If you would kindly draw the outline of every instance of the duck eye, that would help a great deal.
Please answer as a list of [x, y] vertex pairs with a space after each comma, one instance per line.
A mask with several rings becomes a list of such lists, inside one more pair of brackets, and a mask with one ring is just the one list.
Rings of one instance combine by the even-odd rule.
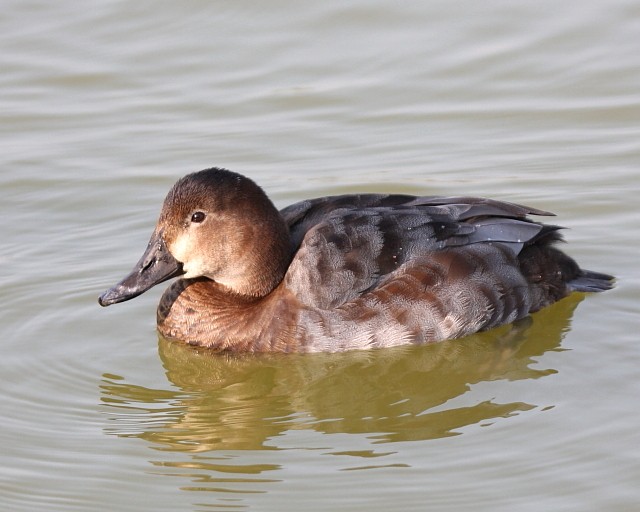
[[195, 223], [199, 223], [203, 222], [206, 216], [204, 212], [198, 211], [191, 216], [191, 222]]

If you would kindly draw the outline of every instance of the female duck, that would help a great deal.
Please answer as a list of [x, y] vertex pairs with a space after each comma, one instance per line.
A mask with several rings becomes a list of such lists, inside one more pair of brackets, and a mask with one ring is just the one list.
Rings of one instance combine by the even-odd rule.
[[163, 336], [218, 350], [275, 352], [336, 351], [429, 342], [455, 338], [515, 321], [576, 291], [593, 292], [612, 288], [612, 276], [580, 269], [576, 262], [553, 246], [560, 238], [557, 227], [533, 222], [526, 215], [552, 215], [546, 212], [510, 203], [470, 197], [423, 197], [369, 194], [327, 197], [299, 202], [278, 212], [261, 188], [244, 176], [214, 167], [180, 179], [169, 192], [148, 247], [130, 275], [99, 297], [103, 306], [127, 300], [172, 277], [183, 276], [165, 291], [158, 308], [158, 329]]

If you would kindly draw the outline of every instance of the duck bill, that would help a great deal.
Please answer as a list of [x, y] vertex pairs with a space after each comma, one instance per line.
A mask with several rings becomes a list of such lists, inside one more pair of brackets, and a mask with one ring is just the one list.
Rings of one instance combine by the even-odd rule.
[[112, 304], [126, 301], [136, 297], [154, 286], [174, 277], [184, 274], [182, 264], [171, 255], [166, 246], [160, 232], [154, 232], [146, 250], [129, 275], [117, 284], [103, 293], [98, 300], [100, 306], [107, 306]]

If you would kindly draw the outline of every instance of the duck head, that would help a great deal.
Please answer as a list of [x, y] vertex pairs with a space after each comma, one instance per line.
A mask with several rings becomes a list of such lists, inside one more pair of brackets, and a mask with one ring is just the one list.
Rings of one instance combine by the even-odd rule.
[[260, 187], [244, 176], [219, 168], [212, 168], [185, 176], [176, 183], [166, 197], [155, 229], [144, 253], [129, 275], [100, 296], [99, 303], [104, 306], [132, 299], [156, 285], [174, 277], [192, 278], [205, 277], [215, 282], [230, 293], [252, 297], [266, 296], [282, 279], [290, 261], [290, 244], [288, 227], [275, 207]]

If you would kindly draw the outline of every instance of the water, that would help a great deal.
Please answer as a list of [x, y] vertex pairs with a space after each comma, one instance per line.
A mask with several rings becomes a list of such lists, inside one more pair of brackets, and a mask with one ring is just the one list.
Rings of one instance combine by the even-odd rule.
[[[0, 25], [0, 230], [1, 340], [0, 510], [301, 510], [635, 510], [640, 508], [640, 434], [637, 325], [640, 293], [638, 218], [640, 139], [640, 10], [636, 2], [428, 2], [408, 4], [357, 1], [304, 4], [282, 1], [267, 3], [94, 3], [80, 10], [73, 2], [4, 2]], [[279, 207], [310, 196], [356, 191], [486, 195], [556, 212], [570, 242], [566, 248], [584, 267], [617, 275], [617, 289], [604, 294], [572, 297], [518, 325], [439, 345], [336, 355], [218, 357], [157, 340], [153, 323], [162, 286], [127, 304], [101, 309], [96, 296], [126, 273], [143, 251], [166, 191], [181, 174], [217, 164], [247, 174], [263, 186]]]

